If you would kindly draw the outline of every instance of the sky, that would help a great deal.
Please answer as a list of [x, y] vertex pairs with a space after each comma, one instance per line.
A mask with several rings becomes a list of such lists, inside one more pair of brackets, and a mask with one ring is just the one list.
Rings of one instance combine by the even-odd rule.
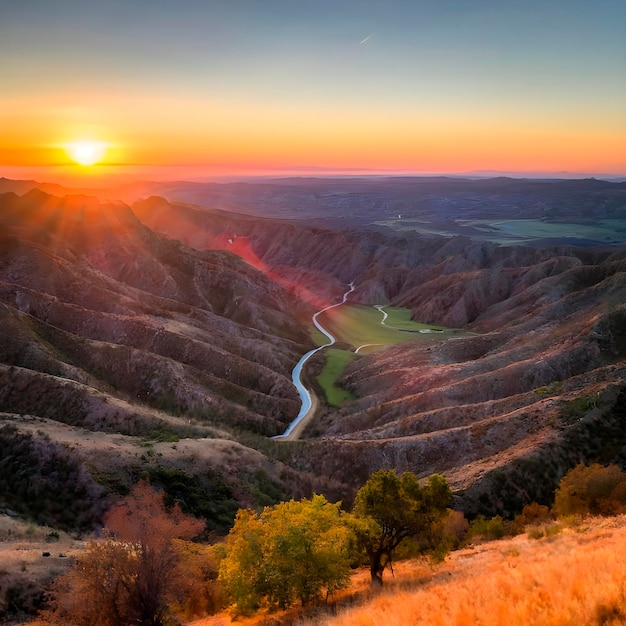
[[[51, 181], [70, 175], [194, 179], [230, 175], [382, 173], [414, 174], [498, 172], [528, 174], [568, 172], [589, 175], [626, 175], [626, 0], [165, 0], [0, 0], [0, 177], [32, 172]], [[67, 144], [85, 140], [99, 142], [107, 148], [97, 165], [74, 165]]]

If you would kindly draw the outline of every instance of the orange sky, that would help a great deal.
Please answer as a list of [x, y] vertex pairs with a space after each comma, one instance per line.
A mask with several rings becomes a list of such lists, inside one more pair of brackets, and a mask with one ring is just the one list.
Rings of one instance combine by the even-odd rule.
[[[51, 178], [73, 175], [84, 179], [116, 175], [159, 177], [169, 170], [178, 178], [234, 174], [333, 172], [462, 173], [481, 171], [626, 175], [626, 42], [619, 24], [626, 25], [626, 11], [620, 2], [604, 0], [592, 12], [583, 2], [546, 10], [545, 3], [533, 2], [536, 11], [497, 7], [487, 0], [477, 0], [470, 9], [446, 3], [435, 9], [431, 3], [389, 1], [384, 11], [377, 3], [345, 3], [362, 9], [357, 19], [347, 8], [304, 2], [298, 8], [286, 1], [268, 0], [263, 12], [251, 3], [207, 3], [178, 12], [160, 0], [140, 15], [122, 2], [86, 11], [74, 0], [64, 0], [56, 13], [42, 0], [34, 0], [34, 6], [11, 8], [0, 26], [0, 54], [11, 61], [0, 97], [0, 176], [32, 169]], [[75, 167], [64, 149], [69, 142], [86, 139], [105, 142], [109, 147], [100, 166]]]

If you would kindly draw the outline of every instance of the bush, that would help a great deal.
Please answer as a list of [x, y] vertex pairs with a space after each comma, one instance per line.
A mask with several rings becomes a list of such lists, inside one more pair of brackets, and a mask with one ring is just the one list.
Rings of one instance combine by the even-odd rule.
[[470, 523], [467, 537], [471, 540], [478, 538], [485, 540], [495, 540], [502, 539], [505, 534], [504, 522], [502, 517], [499, 515], [487, 520], [484, 516], [480, 515]]
[[561, 533], [563, 529], [562, 525], [558, 523], [548, 523], [550, 524], [538, 525], [532, 526], [528, 531], [529, 538], [534, 539], [540, 539], [544, 537], [548, 538], [553, 537]]
[[575, 515], [611, 515], [626, 512], [626, 474], [616, 465], [603, 466], [598, 464], [587, 466], [579, 464], [563, 477], [555, 494], [554, 512], [560, 517]]
[[[61, 623], [71, 623], [80, 626], [119, 626], [123, 624], [149, 624], [153, 626], [164, 626], [172, 623], [172, 605], [181, 606], [190, 590], [189, 569], [183, 566], [188, 560], [183, 551], [184, 541], [195, 537], [203, 526], [202, 522], [183, 513], [177, 505], [167, 510], [163, 493], [157, 493], [145, 482], [140, 482], [123, 502], [113, 507], [107, 514], [106, 526], [111, 537], [103, 541], [92, 541], [77, 561], [76, 567], [58, 581], [58, 617]], [[192, 582], [199, 577], [194, 574]]]
[[527, 526], [537, 525], [549, 521], [552, 517], [549, 507], [533, 502], [524, 507], [521, 513], [515, 516], [512, 526], [515, 534], [522, 533]]
[[443, 527], [445, 536], [449, 538], [450, 545], [451, 549], [455, 549], [459, 547], [469, 530], [469, 523], [464, 514], [460, 511], [450, 509], [443, 521]]
[[45, 593], [42, 581], [36, 580], [21, 572], [10, 572], [1, 568], [0, 573], [0, 624], [15, 623], [11, 620], [35, 614], [45, 601]]

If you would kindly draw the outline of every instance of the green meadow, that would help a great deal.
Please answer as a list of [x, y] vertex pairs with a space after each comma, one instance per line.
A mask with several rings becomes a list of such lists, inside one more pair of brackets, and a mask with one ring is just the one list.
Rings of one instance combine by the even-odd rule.
[[475, 239], [481, 239], [498, 243], [524, 245], [537, 240], [546, 238], [561, 239], [565, 238], [586, 239], [605, 243], [626, 243], [626, 220], [618, 219], [585, 220], [578, 222], [549, 222], [539, 219], [482, 219], [456, 220], [447, 224], [441, 223], [434, 224], [418, 219], [399, 219], [377, 221], [373, 224], [382, 225], [397, 231], [415, 231], [426, 234], [436, 234], [447, 236], [466, 234]]
[[354, 398], [353, 394], [347, 390], [335, 385], [338, 379], [346, 368], [357, 356], [352, 351], [330, 348], [325, 351], [326, 360], [325, 367], [317, 379], [318, 383], [324, 391], [328, 405], [337, 406]]
[[[460, 331], [427, 324], [422, 324], [411, 320], [411, 311], [405, 308], [385, 306], [384, 310], [388, 315], [384, 325], [380, 324], [384, 316], [381, 311], [371, 306], [359, 305], [344, 305], [325, 312], [318, 317], [319, 323], [332, 334], [341, 348], [333, 347], [325, 351], [326, 361], [325, 367], [318, 378], [318, 382], [324, 391], [328, 404], [335, 407], [352, 398], [351, 393], [335, 384], [350, 362], [362, 355], [400, 342], [447, 337]], [[322, 334], [316, 331], [315, 337], [321, 345], [325, 339]], [[343, 348], [347, 344], [351, 349]]]
[[319, 316], [318, 320], [336, 339], [338, 343], [349, 344], [355, 350], [360, 348], [359, 353], [365, 352], [364, 346], [370, 346], [370, 351], [405, 341], [429, 338], [452, 330], [437, 326], [415, 322], [410, 319], [411, 310], [397, 307], [384, 307], [389, 316], [383, 326], [381, 322], [383, 314], [374, 307], [362, 305], [345, 305], [328, 311]]

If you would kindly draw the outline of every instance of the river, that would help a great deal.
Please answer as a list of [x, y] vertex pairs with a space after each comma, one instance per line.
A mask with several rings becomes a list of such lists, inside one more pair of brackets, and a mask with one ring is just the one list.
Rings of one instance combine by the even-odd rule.
[[313, 400], [311, 392], [305, 387], [302, 381], [302, 371], [304, 366], [311, 356], [319, 351], [332, 345], [336, 342], [335, 337], [327, 330], [322, 326], [318, 319], [321, 314], [331, 309], [345, 304], [350, 293], [355, 290], [354, 282], [350, 282], [348, 290], [343, 295], [342, 301], [328, 306], [315, 313], [312, 317], [312, 320], [317, 329], [327, 337], [328, 342], [311, 350], [303, 355], [292, 371], [292, 381], [298, 391], [301, 402], [301, 407], [299, 413], [291, 423], [283, 434], [272, 437], [275, 439], [282, 439], [289, 438], [293, 431], [312, 410], [313, 406]]

